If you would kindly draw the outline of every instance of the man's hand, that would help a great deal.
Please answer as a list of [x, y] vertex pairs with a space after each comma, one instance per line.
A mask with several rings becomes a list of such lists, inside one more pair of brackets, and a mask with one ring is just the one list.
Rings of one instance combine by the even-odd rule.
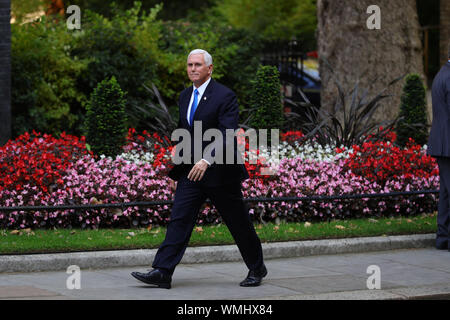
[[205, 172], [208, 167], [208, 164], [202, 159], [195, 164], [189, 173], [187, 178], [192, 181], [200, 181], [203, 177]]

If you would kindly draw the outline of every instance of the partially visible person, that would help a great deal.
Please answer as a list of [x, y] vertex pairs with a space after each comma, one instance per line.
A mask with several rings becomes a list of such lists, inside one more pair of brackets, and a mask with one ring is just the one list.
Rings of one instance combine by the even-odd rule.
[[[243, 200], [241, 188], [241, 182], [250, 177], [244, 165], [236, 163], [228, 164], [218, 158], [224, 154], [219, 150], [227, 150], [226, 129], [237, 130], [239, 111], [237, 99], [233, 91], [212, 79], [211, 75], [213, 70], [212, 57], [204, 50], [198, 49], [189, 53], [187, 61], [187, 74], [193, 85], [186, 89], [180, 94], [179, 111], [179, 127], [187, 130], [193, 134], [195, 125], [201, 124], [202, 136], [208, 129], [219, 129], [224, 138], [222, 142], [214, 142], [215, 155], [208, 154], [205, 150], [209, 143], [201, 141], [204, 159], [196, 160], [192, 157], [191, 164], [177, 164], [169, 173], [169, 177], [177, 182], [175, 197], [169, 224], [167, 228], [165, 240], [158, 250], [152, 265], [153, 270], [147, 273], [133, 272], [132, 276], [145, 283], [155, 285], [161, 288], [171, 288], [172, 275], [183, 256], [187, 246], [200, 209], [208, 197], [219, 212], [235, 241], [249, 271], [246, 278], [240, 282], [240, 286], [247, 287], [259, 286], [267, 274], [267, 270], [263, 260], [263, 253], [260, 240], [251, 221], [247, 207]], [[233, 144], [233, 150], [236, 154], [237, 146]]]
[[447, 63], [442, 67], [434, 79], [432, 87], [432, 105], [433, 115], [432, 124], [427, 147], [427, 154], [436, 158], [439, 167], [440, 183], [440, 191], [438, 208], [436, 242], [435, 244], [437, 249], [445, 250], [449, 250], [450, 191], [450, 45], [449, 43], [448, 59]]

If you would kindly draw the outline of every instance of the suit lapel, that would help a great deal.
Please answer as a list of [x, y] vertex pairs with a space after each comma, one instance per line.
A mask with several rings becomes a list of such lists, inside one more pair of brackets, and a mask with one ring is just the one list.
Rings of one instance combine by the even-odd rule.
[[181, 112], [180, 111], [182, 123], [184, 123], [184, 125], [187, 129], [189, 127], [189, 123], [187, 121], [187, 112], [189, 105], [190, 100], [192, 93], [193, 87], [191, 86], [185, 95], [182, 101], [181, 102], [180, 108]]

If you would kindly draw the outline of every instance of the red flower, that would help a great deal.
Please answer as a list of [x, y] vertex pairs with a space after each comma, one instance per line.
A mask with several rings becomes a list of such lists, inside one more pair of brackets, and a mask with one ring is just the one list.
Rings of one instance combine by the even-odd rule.
[[437, 175], [437, 167], [435, 159], [428, 156], [422, 151], [422, 147], [418, 145], [411, 139], [405, 148], [401, 149], [393, 144], [397, 136], [391, 131], [385, 133], [384, 137], [380, 140], [373, 141], [371, 136], [360, 146], [353, 146], [353, 151], [346, 161], [345, 166], [355, 174], [366, 177], [381, 184], [385, 183], [387, 180], [398, 177], [403, 175], [405, 179], [409, 179], [414, 176], [428, 178], [433, 175]]
[[292, 143], [301, 139], [305, 135], [300, 131], [289, 131], [285, 133], [281, 133], [281, 141], [287, 141], [288, 143]]
[[0, 148], [0, 190], [7, 189], [11, 189], [21, 190], [24, 184], [29, 184], [36, 187], [47, 193], [49, 184], [53, 184], [55, 179], [60, 178], [78, 157], [89, 154], [85, 146], [84, 140], [67, 134], [63, 132], [58, 139], [46, 134], [37, 133], [33, 130], [31, 135], [27, 132], [20, 136], [15, 140], [10, 140], [4, 146]]

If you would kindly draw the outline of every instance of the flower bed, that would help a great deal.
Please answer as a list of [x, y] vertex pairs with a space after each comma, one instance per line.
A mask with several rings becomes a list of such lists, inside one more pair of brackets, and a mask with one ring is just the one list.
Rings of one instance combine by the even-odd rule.
[[[170, 155], [173, 147], [167, 145], [167, 139], [145, 131], [141, 136], [131, 129], [123, 153], [114, 159], [102, 157], [98, 160], [84, 148], [84, 140], [63, 134], [59, 140], [46, 135], [42, 137], [35, 133], [31, 135], [26, 134], [0, 148], [0, 169], [2, 173], [0, 184], [0, 206], [119, 203], [124, 202], [170, 200], [174, 196], [170, 190], [167, 172], [170, 168]], [[273, 176], [260, 176], [257, 171], [264, 165], [264, 160], [255, 165], [245, 164], [253, 177], [243, 182], [243, 193], [245, 198], [262, 197], [294, 197], [391, 192], [440, 188], [436, 162], [425, 154], [425, 149], [412, 143], [406, 149], [394, 147], [395, 136], [388, 136], [382, 141], [368, 141], [351, 149], [322, 147], [311, 141], [303, 141], [300, 132], [283, 134], [280, 145], [280, 159], [277, 174]], [[250, 213], [255, 221], [301, 221], [328, 220], [337, 218], [374, 217], [393, 215], [409, 215], [435, 211], [437, 195], [430, 194], [411, 197], [401, 197], [378, 199], [288, 202], [248, 202]], [[78, 227], [87, 228], [110, 227], [141, 227], [150, 225], [166, 225], [170, 215], [170, 205], [161, 205], [156, 207], [131, 207], [120, 209], [101, 209], [28, 212], [0, 212], [0, 224], [1, 228], [56, 227]], [[199, 224], [217, 223], [221, 220], [217, 211], [206, 204], [202, 209], [198, 219]], [[261, 153], [263, 160], [269, 157]]]
[[10, 141], [0, 148], [0, 191], [9, 190], [13, 189], [18, 191], [23, 190], [26, 183], [34, 186], [46, 193], [50, 187], [56, 188], [57, 184], [62, 185], [62, 177], [78, 157], [88, 154], [85, 145], [84, 137], [80, 138], [62, 133], [60, 138], [58, 139], [46, 134], [42, 135], [33, 131], [31, 135], [27, 133], [20, 136], [14, 141]]

